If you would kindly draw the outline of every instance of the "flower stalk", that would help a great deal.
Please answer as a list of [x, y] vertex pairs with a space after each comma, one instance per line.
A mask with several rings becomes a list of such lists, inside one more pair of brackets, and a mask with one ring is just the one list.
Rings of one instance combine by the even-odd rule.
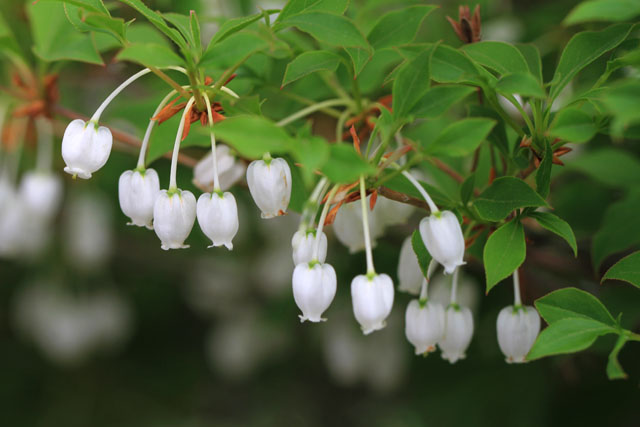
[[172, 157], [170, 173], [170, 179], [169, 192], [177, 191], [177, 183], [176, 179], [178, 158], [180, 146], [181, 141], [187, 113], [191, 108], [195, 101], [195, 97], [191, 97], [187, 103], [183, 112], [178, 128], [175, 141], [174, 146]]

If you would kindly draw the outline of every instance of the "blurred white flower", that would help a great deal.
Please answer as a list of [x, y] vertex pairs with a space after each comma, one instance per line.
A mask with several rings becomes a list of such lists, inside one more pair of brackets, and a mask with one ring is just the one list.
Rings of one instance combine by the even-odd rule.
[[39, 217], [44, 221], [48, 222], [57, 214], [61, 204], [63, 187], [61, 178], [49, 172], [28, 171], [21, 178], [19, 194], [25, 206], [31, 213], [35, 217]]
[[443, 338], [445, 318], [443, 306], [439, 304], [427, 300], [423, 302], [413, 298], [408, 305], [405, 314], [405, 334], [408, 340], [415, 348], [415, 355], [427, 354], [436, 350], [436, 344]]
[[[344, 205], [339, 209], [333, 224], [333, 232], [338, 240], [349, 249], [350, 253], [355, 253], [365, 249], [364, 234], [362, 223], [362, 212], [360, 202], [353, 202]], [[369, 213], [368, 218], [372, 248], [376, 247], [376, 239], [384, 234], [384, 226], [377, 217], [376, 208], [374, 211]], [[366, 202], [369, 203], [369, 195]]]
[[400, 203], [382, 196], [378, 196], [373, 212], [379, 222], [384, 226], [390, 226], [406, 224], [411, 215], [416, 211], [415, 207], [405, 203]]
[[448, 306], [445, 312], [445, 328], [443, 337], [438, 344], [442, 352], [442, 358], [453, 364], [457, 361], [466, 357], [465, 353], [470, 343], [473, 334], [474, 326], [471, 311], [466, 307], [462, 307], [456, 304]]
[[204, 256], [197, 259], [188, 267], [189, 275], [184, 291], [186, 300], [190, 307], [203, 316], [222, 315], [229, 315], [237, 311], [237, 306], [242, 305], [247, 295], [248, 288], [247, 284], [249, 280], [242, 262], [237, 258], [221, 259], [217, 257]]
[[65, 208], [64, 241], [67, 258], [78, 268], [88, 270], [101, 266], [111, 254], [113, 245], [112, 214], [110, 200], [95, 190], [78, 194], [71, 197]]
[[[229, 189], [245, 175], [246, 167], [244, 163], [236, 158], [231, 152], [231, 150], [228, 146], [221, 144], [216, 144], [216, 150], [217, 166], [221, 190], [225, 191]], [[196, 187], [205, 192], [213, 192], [214, 183], [212, 152], [211, 151], [201, 159], [196, 165], [193, 170], [194, 174], [193, 183]]]
[[[316, 233], [312, 231], [301, 231], [299, 230], [293, 235], [291, 243], [293, 251], [293, 261], [296, 266], [302, 263], [308, 263], [312, 261], [317, 239], [316, 238]], [[326, 235], [323, 231], [318, 239], [320, 239], [319, 243], [317, 261], [321, 263], [324, 263], [326, 259], [327, 249], [327, 239]]]
[[398, 273], [399, 284], [398, 289], [401, 291], [407, 292], [414, 295], [419, 295], [424, 276], [418, 262], [418, 260], [412, 245], [412, 236], [408, 236], [402, 243], [398, 264]]

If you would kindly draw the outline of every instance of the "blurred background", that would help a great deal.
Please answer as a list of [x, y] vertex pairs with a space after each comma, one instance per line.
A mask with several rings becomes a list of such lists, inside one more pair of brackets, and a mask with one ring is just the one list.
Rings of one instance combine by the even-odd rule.
[[[89, 181], [75, 180], [63, 173], [58, 134], [55, 140], [53, 168], [64, 181], [61, 207], [53, 218], [37, 227], [29, 218], [20, 218], [21, 249], [0, 251], [0, 426], [282, 426], [360, 425], [389, 426], [557, 426], [580, 425], [637, 426], [640, 418], [640, 345], [628, 344], [619, 357], [630, 379], [609, 382], [604, 369], [613, 338], [603, 337], [587, 352], [520, 365], [506, 364], [497, 344], [495, 324], [499, 310], [512, 302], [512, 286], [503, 284], [484, 297], [484, 274], [478, 258], [469, 260], [461, 286], [462, 297], [473, 311], [476, 328], [466, 359], [450, 366], [438, 353], [418, 358], [404, 336], [404, 310], [412, 296], [398, 292], [386, 329], [364, 337], [353, 317], [348, 284], [354, 276], [365, 271], [364, 252], [352, 253], [334, 237], [330, 226], [328, 259], [338, 275], [338, 293], [322, 324], [300, 324], [291, 289], [291, 238], [300, 221], [297, 213], [263, 221], [241, 178], [234, 187], [240, 218], [240, 230], [234, 241], [234, 250], [206, 249], [208, 241], [196, 225], [188, 240], [189, 250], [163, 252], [154, 232], [130, 226], [118, 207], [117, 184], [120, 173], [135, 166], [135, 153], [114, 149], [108, 164]], [[577, 259], [563, 241], [545, 232], [532, 232], [527, 261], [521, 270], [525, 304], [559, 287], [576, 286], [597, 294], [614, 315], [624, 311], [623, 325], [637, 331], [640, 320], [640, 293], [630, 285], [611, 281], [602, 287], [590, 261], [589, 240], [600, 228], [608, 201], [616, 200], [623, 191], [608, 179], [592, 174], [579, 155], [576, 163], [555, 175], [551, 203], [557, 214], [573, 225], [580, 247]], [[577, 2], [564, 0], [534, 1], [481, 0], [483, 39], [534, 43], [542, 50], [546, 80], [550, 79], [558, 52], [572, 34], [559, 24]], [[61, 105], [90, 115], [110, 90], [138, 67], [109, 61], [114, 54], [105, 54], [106, 67], [71, 63], [58, 66]], [[380, 223], [374, 254], [377, 270], [391, 275], [396, 285], [400, 249], [423, 215], [414, 209], [376, 206]], [[161, 82], [150, 79], [134, 85], [108, 109], [102, 121], [141, 137], [150, 113], [166, 91]], [[195, 8], [206, 25], [205, 41], [214, 33], [218, 22], [208, 16], [234, 17], [281, 6], [283, 2], [251, 0], [146, 0], [153, 9], [186, 13]], [[441, 6], [422, 28], [424, 38], [458, 44], [444, 16], [457, 16], [458, 2], [433, 1]], [[18, 35], [28, 33], [29, 19], [21, 1], [3, 0], [0, 10]], [[353, 0], [351, 10], [360, 22], [374, 19], [394, 2]], [[287, 103], [262, 88], [265, 114], [278, 119]], [[193, 169], [181, 166], [177, 174], [180, 186], [199, 193], [192, 184]], [[430, 293], [446, 300], [448, 281], [438, 276]], [[170, 163], [162, 158], [153, 163], [165, 188]], [[385, 223], [383, 208], [395, 214], [401, 211], [405, 224]], [[205, 155], [205, 148], [191, 147], [184, 152], [195, 160]], [[36, 155], [26, 147], [21, 164], [34, 164]], [[436, 171], [425, 168], [419, 172], [437, 183]], [[249, 93], [250, 85], [240, 79], [235, 89]], [[611, 144], [607, 137], [592, 143], [596, 147]], [[168, 124], [166, 133], [170, 137], [176, 126]], [[18, 37], [30, 50], [28, 37]]]

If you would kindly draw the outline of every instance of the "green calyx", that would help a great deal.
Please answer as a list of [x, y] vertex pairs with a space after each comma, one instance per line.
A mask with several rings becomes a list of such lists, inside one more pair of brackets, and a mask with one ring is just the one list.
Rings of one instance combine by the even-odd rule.
[[316, 259], [312, 259], [308, 264], [310, 269], [314, 268], [317, 265], [321, 263]]
[[456, 311], [460, 311], [460, 305], [454, 302], [452, 303], [450, 303], [447, 308], [452, 308]]
[[264, 154], [262, 159], [265, 163], [268, 167], [269, 166], [272, 160], [273, 160], [269, 152], [268, 152]]
[[419, 304], [420, 308], [425, 308], [428, 302], [428, 298], [423, 298], [425, 299], [419, 299]]
[[175, 187], [171, 188], [170, 187], [167, 191], [167, 195], [170, 197], [171, 197], [176, 194], [180, 197], [181, 197], [181, 191], [179, 188]]
[[375, 278], [377, 274], [374, 272], [368, 272], [366, 276], [367, 277], [369, 281], [371, 281]]

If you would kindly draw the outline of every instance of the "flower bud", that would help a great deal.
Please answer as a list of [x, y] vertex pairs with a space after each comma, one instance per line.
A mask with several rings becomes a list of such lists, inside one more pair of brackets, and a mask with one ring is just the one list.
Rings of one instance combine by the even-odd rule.
[[78, 176], [83, 179], [89, 179], [93, 173], [100, 169], [107, 161], [109, 157], [112, 145], [112, 138], [111, 131], [107, 128], [102, 126], [98, 127], [97, 123], [91, 122], [85, 123], [83, 120], [77, 119], [71, 122], [67, 127], [64, 134], [62, 142], [62, 156], [67, 166], [64, 169], [67, 173]]
[[205, 193], [200, 196], [197, 203], [197, 216], [198, 222], [202, 230], [212, 241], [211, 247], [216, 247], [224, 245], [227, 249], [232, 250], [233, 248], [232, 240], [238, 231], [239, 224], [236, 200], [231, 192], [226, 192], [222, 195], [217, 193]]
[[537, 337], [540, 330], [540, 318], [535, 308], [530, 306], [507, 306], [500, 311], [497, 321], [497, 328], [498, 342], [501, 350], [506, 357], [507, 363], [522, 363], [526, 362], [525, 358], [532, 347]]
[[473, 333], [474, 326], [471, 311], [466, 307], [461, 307], [456, 304], [451, 304], [445, 312], [445, 326], [443, 338], [437, 343], [441, 349], [443, 358], [453, 364], [460, 359], [464, 359], [466, 350], [470, 343]]
[[[221, 190], [226, 190], [233, 186], [245, 174], [246, 168], [244, 163], [237, 160], [235, 156], [231, 153], [231, 149], [227, 146], [219, 143], [216, 148], [217, 169]], [[212, 152], [211, 151], [198, 162], [194, 168], [194, 173], [193, 184], [204, 192], [212, 192], [214, 189], [214, 178]]]
[[399, 258], [398, 267], [399, 290], [415, 295], [419, 294], [424, 277], [417, 258], [412, 246], [412, 237], [408, 236], [404, 241], [402, 245]]
[[428, 301], [424, 302], [414, 299], [408, 304], [405, 316], [405, 334], [408, 340], [415, 348], [415, 355], [426, 354], [435, 351], [436, 345], [442, 338], [444, 331], [445, 316], [442, 305]]
[[312, 267], [310, 263], [299, 263], [294, 270], [292, 281], [294, 298], [297, 305], [303, 313], [299, 316], [302, 323], [306, 320], [313, 322], [325, 321], [327, 319], [321, 318], [322, 314], [330, 305], [336, 293], [337, 281], [335, 270], [330, 264], [322, 263], [314, 263]]
[[194, 196], [190, 191], [177, 189], [170, 193], [166, 190], [161, 190], [155, 202], [153, 214], [154, 218], [154, 229], [162, 243], [161, 248], [164, 250], [186, 248], [190, 247], [183, 244], [190, 233], [195, 221], [196, 215], [196, 201]]
[[53, 218], [59, 209], [62, 197], [62, 183], [60, 177], [50, 173], [31, 171], [24, 174], [21, 181], [19, 194], [26, 208], [35, 216], [45, 221], [49, 221]]
[[[316, 242], [316, 233], [313, 231], [297, 231], [293, 236], [291, 243], [293, 251], [293, 261], [296, 266], [302, 263], [308, 263], [312, 261]], [[321, 263], [325, 262], [327, 250], [327, 239], [326, 235], [323, 231], [320, 237], [319, 248], [316, 262], [317, 261]]]
[[153, 213], [155, 201], [160, 191], [159, 179], [157, 172], [153, 169], [147, 169], [143, 171], [135, 170], [129, 170], [122, 173], [119, 179], [119, 201], [122, 212], [132, 220], [128, 225], [144, 226], [152, 230]]
[[456, 267], [465, 264], [463, 260], [465, 247], [465, 242], [459, 221], [453, 212], [449, 211], [444, 211], [435, 213], [421, 220], [419, 228], [421, 236], [428, 251], [436, 261], [442, 264], [447, 274], [453, 273]]
[[[344, 204], [338, 211], [333, 224], [334, 233], [339, 241], [348, 248], [350, 253], [355, 253], [365, 248], [364, 234], [362, 224], [362, 212], [360, 202]], [[372, 249], [376, 246], [376, 238], [383, 236], [384, 228], [377, 215], [377, 208], [368, 215]], [[369, 196], [366, 203], [369, 203]]]
[[247, 180], [250, 192], [256, 204], [262, 212], [262, 218], [271, 218], [286, 214], [291, 194], [291, 174], [289, 166], [285, 160], [281, 158], [275, 158], [267, 162], [260, 160], [253, 161], [249, 166], [247, 170]]
[[394, 292], [393, 283], [390, 277], [385, 274], [375, 275], [372, 277], [365, 275], [359, 275], [354, 278], [351, 284], [351, 292], [354, 315], [360, 324], [364, 334], [366, 335], [385, 327], [385, 320], [391, 312], [394, 298]]

